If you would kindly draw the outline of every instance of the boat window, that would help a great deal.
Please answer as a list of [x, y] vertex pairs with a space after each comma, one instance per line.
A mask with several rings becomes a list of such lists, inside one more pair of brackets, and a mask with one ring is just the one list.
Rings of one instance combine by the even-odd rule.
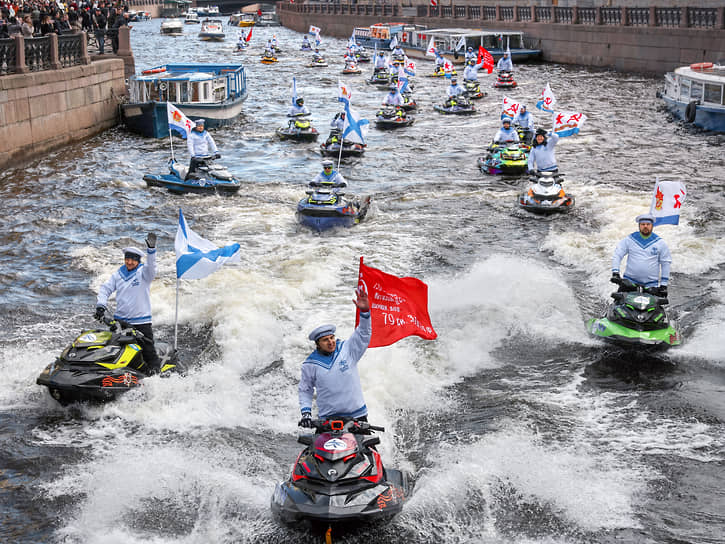
[[690, 97], [693, 100], [698, 100], [702, 99], [703, 95], [703, 87], [702, 83], [696, 82], [691, 82]]
[[683, 100], [689, 100], [690, 94], [690, 80], [686, 79], [682, 79], [681, 81], [680, 92], [680, 98]]
[[704, 101], [716, 104], [722, 104], [723, 102], [722, 92], [723, 88], [722, 85], [712, 84], [705, 84], [704, 95]]
[[200, 101], [200, 92], [199, 88], [200, 84], [197, 82], [192, 82], [190, 83], [191, 89], [191, 97], [190, 102], [196, 102]]
[[179, 93], [179, 101], [182, 102], [189, 102], [189, 84], [186, 82], [181, 82], [179, 85], [180, 88]]
[[203, 83], [203, 101], [210, 101], [211, 99], [212, 94], [211, 87], [211, 82], [208, 82], [208, 81]]

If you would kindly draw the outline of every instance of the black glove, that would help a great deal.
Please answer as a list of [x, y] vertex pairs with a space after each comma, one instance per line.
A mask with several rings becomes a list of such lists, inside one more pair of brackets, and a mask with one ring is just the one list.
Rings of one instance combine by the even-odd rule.
[[106, 311], [106, 307], [102, 305], [97, 305], [95, 311], [94, 318], [99, 321], [101, 321], [104, 316]]
[[305, 413], [302, 413], [302, 417], [298, 424], [298, 426], [306, 428], [312, 428], [312, 422], [311, 413], [307, 412], [303, 412]]
[[219, 153], [215, 153], [214, 158], [217, 159], [221, 158], [221, 155]]
[[657, 289], [656, 293], [658, 297], [663, 298], [667, 298], [668, 296], [668, 289], [667, 285], [662, 285], [657, 288]]
[[151, 232], [149, 232], [145, 240], [147, 247], [151, 249], [156, 247], [156, 243], [157, 237], [155, 233]]
[[621, 282], [621, 277], [619, 273], [619, 272], [614, 271], [616, 272], [613, 272], [611, 277], [609, 282], [617, 284]]

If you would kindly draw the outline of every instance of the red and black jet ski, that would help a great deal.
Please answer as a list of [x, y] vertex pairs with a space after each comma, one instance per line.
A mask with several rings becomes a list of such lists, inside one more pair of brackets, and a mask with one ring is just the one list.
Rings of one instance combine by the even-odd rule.
[[287, 523], [305, 519], [325, 523], [342, 522], [379, 521], [389, 519], [400, 512], [409, 493], [408, 477], [402, 471], [383, 467], [380, 455], [374, 447], [380, 442], [379, 436], [372, 436], [372, 431], [384, 431], [384, 428], [371, 425], [366, 422], [350, 420], [312, 420], [315, 435], [303, 435], [298, 438], [299, 442], [307, 446], [298, 456], [288, 480], [276, 486], [271, 502], [272, 512]]

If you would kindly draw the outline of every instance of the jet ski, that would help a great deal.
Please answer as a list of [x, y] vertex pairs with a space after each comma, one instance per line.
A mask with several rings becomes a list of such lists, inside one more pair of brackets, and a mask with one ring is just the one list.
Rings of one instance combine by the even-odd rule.
[[392, 55], [391, 58], [391, 63], [395, 66], [402, 65], [406, 64], [405, 63], [404, 55]]
[[401, 108], [387, 107], [386, 108], [379, 110], [376, 115], [376, 128], [383, 129], [388, 129], [401, 128], [407, 126], [412, 125], [415, 117], [406, 115], [406, 111]]
[[391, 80], [391, 74], [386, 70], [380, 70], [373, 73], [370, 79], [366, 80], [369, 84], [378, 85], [389, 85]]
[[228, 195], [238, 192], [241, 186], [240, 182], [224, 167], [214, 163], [214, 156], [204, 157], [194, 173], [188, 175], [188, 167], [177, 163], [174, 159], [169, 159], [169, 173], [157, 175], [151, 174], [144, 174], [143, 179], [149, 187], [156, 186], [163, 187], [174, 193], [187, 193]]
[[417, 109], [417, 104], [415, 100], [410, 92], [406, 92], [401, 94], [402, 98], [403, 96], [404, 103], [399, 107], [407, 112], [414, 111]]
[[340, 150], [340, 141], [342, 138], [340, 130], [332, 129], [326, 141], [320, 145], [320, 150], [323, 156], [338, 157], [359, 157], [364, 154], [366, 145], [350, 142], [343, 140], [342, 150]]
[[366, 197], [363, 201], [342, 198], [345, 193], [341, 191], [347, 184], [333, 184], [310, 182], [310, 189], [306, 191], [307, 196], [299, 201], [296, 214], [299, 223], [315, 230], [321, 231], [337, 227], [351, 227], [357, 224], [365, 218], [370, 204], [370, 197]]
[[293, 118], [289, 120], [287, 127], [281, 127], [276, 130], [276, 134], [283, 140], [310, 141], [316, 141], [320, 133], [311, 124], [309, 120], [304, 118], [310, 114], [299, 114], [301, 115], [292, 116]]
[[300, 48], [301, 51], [312, 51], [313, 49], [311, 45], [307, 43], [303, 43]]
[[306, 446], [295, 461], [290, 479], [276, 485], [271, 501], [271, 508], [274, 515], [288, 523], [304, 520], [329, 524], [335, 522], [378, 522], [388, 520], [402, 511], [403, 505], [410, 492], [407, 476], [403, 471], [384, 467], [375, 446], [380, 443], [379, 437], [371, 435], [373, 431], [384, 431], [384, 428], [353, 420], [312, 421], [315, 435], [300, 435], [297, 441]]
[[452, 97], [447, 100], [443, 105], [434, 105], [434, 109], [440, 113], [449, 114], [465, 115], [477, 112], [474, 106], [465, 96], [460, 95], [454, 98]]
[[494, 175], [500, 174], [507, 175], [518, 175], [523, 174], [527, 171], [528, 165], [528, 154], [531, 147], [525, 144], [513, 143], [499, 144], [492, 142], [488, 148], [488, 154], [484, 157], [479, 157], [478, 161], [478, 165], [482, 172]]
[[518, 125], [514, 125], [521, 142], [529, 145], [533, 142], [534, 131], [528, 128]]
[[669, 303], [668, 298], [662, 298], [651, 292], [652, 290], [636, 284], [627, 279], [615, 280], [611, 281], [620, 285], [620, 292], [612, 293], [613, 302], [609, 304], [602, 317], [589, 319], [586, 326], [589, 334], [620, 345], [652, 349], [665, 349], [682, 344], [683, 340], [675, 320], [670, 319], [664, 307]]
[[486, 96], [488, 94], [482, 90], [478, 81], [468, 80], [464, 82], [464, 88], [466, 92], [466, 96], [470, 99], [480, 99]]
[[[109, 329], [91, 329], [82, 331], [54, 362], [50, 363], [41, 373], [36, 380], [37, 384], [47, 387], [51, 396], [64, 406], [75, 402], [102, 403], [114, 400], [119, 395], [142, 385], [142, 380], [148, 376], [147, 366], [142, 356], [142, 349], [138, 339], [144, 336], [131, 326], [108, 317], [103, 317], [102, 321]], [[161, 376], [173, 373], [183, 373], [184, 369], [178, 360], [176, 351], [168, 344], [163, 342], [155, 342], [155, 348], [161, 361]]]
[[503, 71], [498, 73], [497, 80], [493, 83], [493, 87], [503, 89], [511, 89], [517, 87], [517, 82], [513, 80], [512, 72]]
[[363, 49], [365, 48], [360, 48], [355, 54], [358, 63], [366, 63], [371, 62], [371, 58], [369, 54]]
[[269, 52], [265, 52], [261, 57], [261, 61], [260, 62], [264, 64], [270, 64], [278, 62], [277, 58], [273, 53]]
[[526, 192], [518, 197], [518, 203], [520, 207], [533, 213], [541, 214], [564, 213], [570, 211], [574, 206], [575, 200], [573, 196], [566, 194], [562, 187], [563, 175], [551, 172], [539, 172], [530, 178], [533, 183]]
[[358, 74], [362, 73], [362, 69], [359, 68], [356, 63], [352, 61], [348, 61], [347, 63], [346, 61], [342, 71], [343, 74]]
[[314, 68], [323, 67], [327, 67], [328, 65], [324, 58], [320, 56], [316, 57], [313, 57], [310, 62], [305, 66]]
[[[445, 77], [446, 73], [442, 66], [436, 66], [436, 67], [432, 73], [428, 74], [426, 74], [426, 77]], [[451, 76], [457, 76], [457, 72], [454, 68], [450, 73]]]

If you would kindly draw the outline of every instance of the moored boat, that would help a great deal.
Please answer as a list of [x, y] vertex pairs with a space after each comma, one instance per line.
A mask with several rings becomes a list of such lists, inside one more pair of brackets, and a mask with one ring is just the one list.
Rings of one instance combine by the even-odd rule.
[[677, 68], [671, 73], [665, 74], [665, 89], [661, 96], [665, 103], [668, 110], [676, 117], [703, 129], [719, 132], [725, 132], [725, 65], [704, 62]]
[[199, 17], [196, 11], [192, 11], [190, 9], [186, 16], [185, 20], [185, 24], [198, 24], [201, 22]]
[[190, 118], [205, 118], [207, 128], [214, 128], [230, 124], [238, 117], [242, 109], [242, 104], [247, 96], [246, 71], [242, 64], [168, 64], [149, 69], [129, 78], [129, 101], [121, 105], [121, 114], [122, 120], [128, 129], [145, 136], [159, 138], [168, 136], [168, 118], [166, 101], [171, 102]]

